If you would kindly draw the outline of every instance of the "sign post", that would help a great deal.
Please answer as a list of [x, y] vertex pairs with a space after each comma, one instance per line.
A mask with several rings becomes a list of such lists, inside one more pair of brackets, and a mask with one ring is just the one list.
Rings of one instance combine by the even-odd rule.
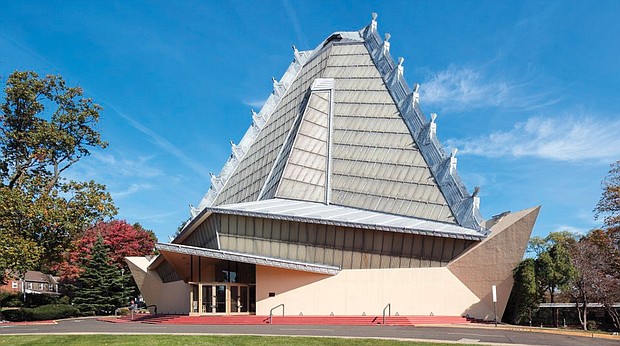
[[492, 292], [494, 311], [494, 319], [495, 327], [497, 327], [497, 309], [496, 311], [497, 296], [496, 285], [492, 285]]

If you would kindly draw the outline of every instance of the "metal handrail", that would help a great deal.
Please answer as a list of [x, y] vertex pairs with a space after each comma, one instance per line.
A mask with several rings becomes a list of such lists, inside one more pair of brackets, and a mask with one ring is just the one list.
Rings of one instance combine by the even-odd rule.
[[388, 309], [388, 316], [391, 316], [391, 303], [389, 303], [384, 307], [382, 315], [383, 314], [382, 324], [385, 325], [385, 319], [386, 315], [385, 314], [385, 310]]
[[151, 305], [146, 306], [147, 311], [149, 309], [147, 308], [154, 307], [154, 314], [158, 314], [158, 310], [157, 305], [153, 304]]
[[281, 306], [282, 308], [282, 316], [284, 316], [285, 312], [285, 308], [284, 304], [280, 304], [274, 307], [270, 310], [269, 319], [269, 324], [272, 324], [272, 321], [273, 311]]

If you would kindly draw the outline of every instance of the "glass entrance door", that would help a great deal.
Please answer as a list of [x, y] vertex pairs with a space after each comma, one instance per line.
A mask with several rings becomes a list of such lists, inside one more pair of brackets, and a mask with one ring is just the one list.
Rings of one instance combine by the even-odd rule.
[[241, 313], [248, 313], [249, 301], [249, 293], [248, 295], [249, 287], [246, 285], [230, 285], [230, 314]]
[[202, 306], [200, 313], [203, 314], [208, 313], [212, 313], [213, 311], [213, 286], [209, 285], [201, 285], [202, 287], [202, 302], [201, 306]]
[[247, 313], [248, 311], [249, 303], [248, 298], [249, 300], [248, 290], [249, 286], [240, 286], [240, 295], [239, 300], [242, 304], [239, 308], [239, 312], [243, 313]]
[[194, 315], [223, 314], [247, 314], [255, 312], [254, 301], [255, 294], [254, 286], [232, 283], [192, 283], [190, 293], [190, 314]]
[[216, 292], [215, 294], [216, 298], [216, 307], [215, 312], [218, 313], [226, 313], [227, 311], [227, 285], [216, 285], [215, 287], [214, 285]]

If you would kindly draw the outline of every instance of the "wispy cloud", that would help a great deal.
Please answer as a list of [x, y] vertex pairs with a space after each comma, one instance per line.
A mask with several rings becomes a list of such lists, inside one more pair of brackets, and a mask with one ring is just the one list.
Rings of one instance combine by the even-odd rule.
[[488, 77], [480, 69], [462, 68], [452, 65], [445, 70], [432, 74], [426, 82], [422, 83], [420, 92], [423, 103], [439, 107], [442, 112], [450, 112], [490, 107], [517, 108], [521, 110], [530, 110], [547, 106], [559, 102], [560, 98], [550, 98], [547, 92], [537, 93], [528, 91], [528, 87], [532, 82], [511, 81]]
[[[0, 47], [10, 52], [12, 50], [14, 55], [16, 51], [20, 56], [28, 58], [26, 59], [31, 59], [42, 65], [47, 67], [51, 66], [55, 66], [45, 57], [41, 55], [22, 42], [17, 40], [10, 36], [5, 35], [4, 33], [0, 32]], [[6, 63], [3, 58], [0, 58], [0, 65]]]
[[581, 117], [573, 117], [569, 116], [554, 118], [532, 117], [526, 121], [515, 124], [511, 130], [495, 132], [489, 135], [474, 138], [458, 139], [447, 140], [447, 146], [459, 148], [460, 153], [491, 157], [507, 156], [516, 158], [523, 157], [534, 157], [559, 161], [567, 161], [592, 160], [604, 162], [609, 162], [620, 157], [620, 120], [603, 119], [585, 115]]
[[115, 108], [114, 106], [108, 104], [107, 106], [115, 111], [120, 116], [126, 120], [130, 125], [146, 135], [158, 146], [165, 151], [174, 156], [184, 164], [192, 169], [196, 172], [205, 177], [209, 177], [208, 169], [193, 159], [189, 157], [180, 149], [158, 134], [149, 128], [128, 115]]
[[300, 49], [308, 49], [309, 45], [307, 40], [301, 29], [299, 21], [296, 14], [295, 10], [289, 2], [288, 0], [282, 0], [283, 5], [286, 11], [286, 12], [295, 32], [298, 43], [302, 48]]
[[257, 112], [261, 109], [267, 100], [267, 98], [264, 99], [244, 100], [243, 103], [251, 107]]
[[555, 227], [555, 229], [551, 232], [569, 232], [578, 236], [583, 236], [587, 234], [590, 230], [589, 229], [581, 228], [576, 227], [568, 225], [559, 225]]
[[120, 191], [112, 191], [110, 192], [114, 199], [117, 199], [125, 197], [142, 191], [151, 189], [153, 187], [151, 184], [145, 183], [132, 183], [131, 185], [124, 190]]
[[92, 156], [95, 161], [96, 167], [92, 168], [99, 170], [103, 167], [106, 167], [107, 172], [111, 175], [122, 177], [137, 178], [145, 179], [158, 177], [164, 175], [164, 173], [161, 169], [149, 164], [153, 156], [144, 156], [136, 155], [129, 158], [122, 154], [113, 155], [111, 152], [95, 152]]

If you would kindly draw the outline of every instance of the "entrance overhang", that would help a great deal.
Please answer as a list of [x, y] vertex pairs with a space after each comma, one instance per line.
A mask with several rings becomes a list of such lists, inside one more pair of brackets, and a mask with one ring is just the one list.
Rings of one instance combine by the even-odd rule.
[[236, 252], [218, 250], [177, 244], [165, 243], [157, 243], [155, 247], [166, 257], [166, 254], [181, 254], [197, 256], [220, 260], [224, 260], [251, 264], [263, 266], [287, 269], [329, 275], [335, 275], [340, 272], [340, 268], [333, 266], [295, 261]]

